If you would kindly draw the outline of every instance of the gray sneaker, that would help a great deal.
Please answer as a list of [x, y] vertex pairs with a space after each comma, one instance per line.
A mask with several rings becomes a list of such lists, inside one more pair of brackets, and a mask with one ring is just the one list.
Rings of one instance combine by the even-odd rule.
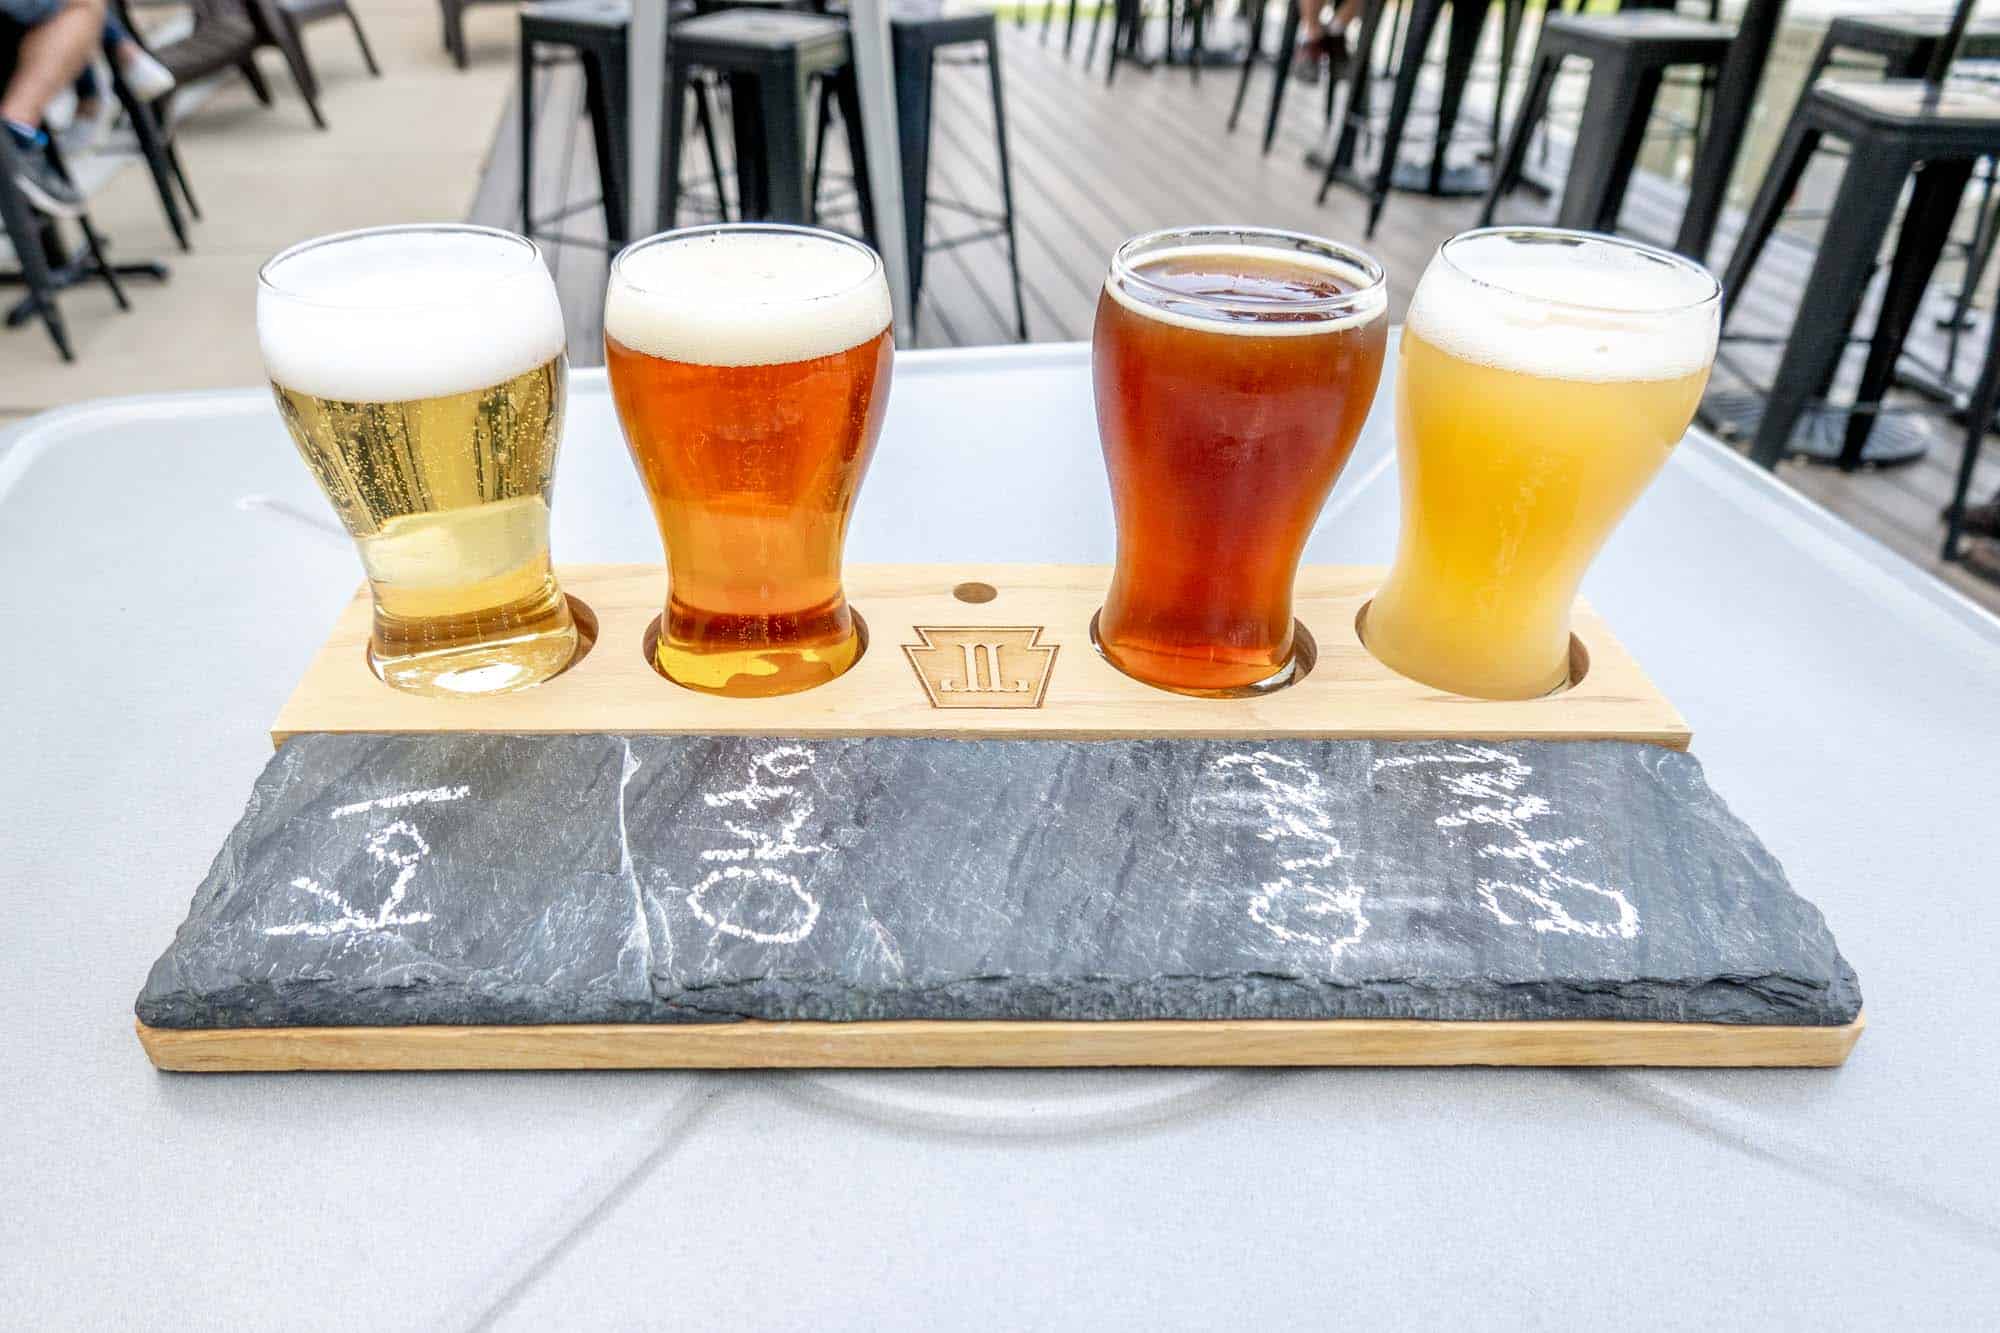
[[26, 147], [16, 144], [17, 167], [14, 179], [22, 192], [35, 207], [48, 214], [68, 218], [82, 217], [85, 202], [73, 185], [57, 167], [50, 154], [46, 142]]

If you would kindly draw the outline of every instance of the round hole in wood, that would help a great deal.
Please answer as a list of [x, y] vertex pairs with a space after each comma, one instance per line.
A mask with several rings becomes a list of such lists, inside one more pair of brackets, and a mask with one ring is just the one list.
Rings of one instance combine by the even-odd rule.
[[[1543, 697], [1555, 697], [1575, 688], [1586, 678], [1590, 667], [1589, 650], [1573, 632], [1570, 637], [1568, 659], [1568, 676], [1565, 682]], [[1365, 628], [1367, 615], [1373, 599], [1363, 604], [1357, 613], [1354, 623], [1356, 637], [1365, 649], [1367, 640]]]
[[978, 581], [968, 581], [957, 584], [952, 590], [952, 595], [959, 601], [971, 604], [983, 604], [995, 600], [998, 594], [997, 589], [990, 584]]

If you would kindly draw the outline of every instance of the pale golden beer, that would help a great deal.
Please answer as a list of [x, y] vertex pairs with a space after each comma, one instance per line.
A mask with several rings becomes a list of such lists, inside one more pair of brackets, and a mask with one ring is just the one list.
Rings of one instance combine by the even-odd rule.
[[754, 224], [694, 228], [645, 239], [621, 253], [610, 272], [605, 319], [607, 370], [628, 447], [655, 512], [668, 562], [668, 592], [651, 651], [658, 671], [689, 689], [740, 697], [778, 695], [822, 685], [849, 669], [862, 651], [859, 627], [843, 595], [841, 567], [848, 520], [882, 423], [893, 356], [889, 294], [878, 256], [858, 241], [807, 228]]
[[565, 401], [564, 328], [550, 277], [534, 245], [520, 237], [480, 227], [377, 228], [308, 242], [276, 257], [260, 274], [259, 333], [280, 412], [308, 466], [354, 538], [373, 593], [374, 613], [369, 660], [379, 677], [400, 689], [443, 696], [492, 693], [528, 687], [561, 671], [577, 653], [578, 631], [552, 571], [549, 552], [549, 501]]
[[1362, 637], [1379, 660], [1410, 678], [1455, 694], [1504, 699], [1539, 698], [1568, 681], [1571, 608], [1585, 570], [1616, 525], [1667, 460], [1694, 416], [1716, 351], [1719, 286], [1702, 266], [1669, 253], [1607, 236], [1530, 228], [1469, 232], [1446, 242], [1425, 272], [1406, 317], [1396, 380], [1402, 524], [1395, 565], [1366, 612]]

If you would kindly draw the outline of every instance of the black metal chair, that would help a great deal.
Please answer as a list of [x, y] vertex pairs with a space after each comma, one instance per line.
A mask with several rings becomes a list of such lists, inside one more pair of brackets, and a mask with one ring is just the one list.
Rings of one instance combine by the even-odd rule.
[[[275, 16], [285, 33], [290, 44], [304, 54], [304, 29], [312, 23], [342, 17], [350, 24], [367, 70], [372, 77], [380, 77], [381, 72], [370, 47], [358, 16], [346, 0], [275, 0]], [[311, 93], [316, 98], [321, 90], [317, 75], [307, 59], [302, 67], [311, 84]]]
[[[134, 27], [135, 38], [173, 74], [178, 84], [185, 85], [232, 68], [241, 73], [262, 105], [274, 105], [269, 86], [256, 65], [255, 52], [265, 46], [279, 50], [317, 128], [327, 128], [317, 103], [316, 82], [302, 50], [275, 16], [270, 0], [191, 0], [189, 7], [195, 24], [186, 34], [170, 42], [156, 45], [147, 42]], [[171, 127], [162, 104], [154, 109], [171, 140]], [[179, 177], [178, 159], [175, 154], [176, 173]]]
[[[1900, 440], [1871, 450], [1871, 432], [1922, 295], [1945, 244], [1976, 161], [2000, 152], [2000, 88], [1891, 80], [1879, 83], [1821, 82], [1803, 96], [1750, 212], [1724, 278], [1724, 328], [1817, 147], [1829, 136], [1849, 149], [1845, 171], [1776, 372], [1754, 426], [1751, 456], [1768, 468], [1795, 451], [1844, 467], [1911, 461], [1925, 450], [1922, 441]], [[1838, 448], [1803, 449], [1793, 434], [1814, 400], [1824, 399], [1832, 384], [1906, 181], [1915, 178], [1861, 377]]]
[[464, 32], [464, 16], [466, 11], [476, 4], [505, 2], [505, 0], [440, 0], [441, 7], [443, 44], [457, 68], [462, 70], [468, 68], [468, 55]]
[[[553, 0], [523, 6], [520, 13], [519, 79], [522, 230], [532, 237], [563, 243], [587, 243], [553, 229], [580, 210], [602, 207], [608, 248], [620, 249], [628, 237], [630, 158], [628, 119], [630, 0]], [[569, 203], [554, 213], [538, 217], [533, 214], [535, 70], [572, 61], [580, 66], [600, 183], [600, 194], [597, 200]], [[697, 118], [705, 140], [719, 202], [723, 200], [722, 167], [705, 88], [696, 83]], [[565, 53], [551, 57], [550, 47]]]
[[[902, 172], [904, 217], [913, 336], [928, 253], [979, 241], [1005, 238], [1019, 340], [1028, 339], [1015, 234], [1013, 197], [1007, 140], [996, 20], [991, 10], [949, 14], [938, 0], [904, 0], [891, 10], [891, 34]], [[982, 54], [970, 56], [967, 63], [983, 63], [988, 71], [1001, 196], [999, 213], [932, 194], [929, 185], [935, 67], [953, 48], [982, 47]], [[927, 228], [928, 213], [933, 204], [985, 225], [930, 243]]]
[[1727, 59], [1736, 35], [1733, 25], [1659, 10], [1634, 10], [1614, 14], [1552, 15], [1543, 25], [1524, 98], [1481, 207], [1480, 224], [1491, 224], [1498, 204], [1520, 181], [1528, 145], [1545, 114], [1555, 82], [1565, 59], [1578, 58], [1590, 63], [1590, 79], [1557, 218], [1559, 225], [1588, 230], [1613, 231], [1666, 70], [1687, 65], [1718, 72]]
[[[1372, 236], [1392, 188], [1414, 189], [1434, 196], [1455, 197], [1478, 194], [1487, 188], [1485, 173], [1477, 168], [1450, 172], [1446, 154], [1456, 131], [1465, 92], [1490, 9], [1490, 0], [1411, 0], [1377, 167], [1371, 180], [1354, 174], [1353, 159], [1360, 134], [1369, 128], [1374, 48], [1386, 0], [1368, 0], [1363, 10], [1359, 40], [1347, 78], [1347, 98], [1340, 129], [1317, 196], [1322, 203], [1335, 182], [1351, 184], [1369, 197], [1367, 235]], [[1403, 168], [1399, 153], [1429, 44], [1446, 6], [1451, 12], [1431, 157], [1427, 166], [1413, 171]], [[1525, 0], [1502, 0], [1501, 75], [1496, 92], [1494, 124], [1498, 123], [1525, 8]], [[1286, 41], [1295, 40], [1295, 25], [1288, 20]]]
[[669, 42], [669, 81], [662, 181], [661, 226], [674, 226], [681, 195], [679, 177], [686, 104], [694, 79], [703, 71], [722, 74], [729, 81], [741, 217], [810, 223], [818, 212], [811, 188], [806, 123], [811, 83], [817, 76], [831, 87], [845, 125], [865, 237], [874, 243], [873, 201], [860, 127], [859, 100], [845, 20], [817, 14], [737, 8], [693, 18], [675, 27]]
[[[0, 272], [0, 284], [23, 286], [26, 294], [5, 311], [4, 324], [11, 329], [39, 317], [64, 362], [74, 362], [75, 350], [56, 298], [61, 291], [91, 281], [103, 281], [121, 312], [131, 307], [120, 279], [123, 275], [165, 280], [168, 274], [164, 266], [153, 262], [114, 264], [107, 257], [102, 240], [86, 210], [75, 222], [83, 239], [82, 252], [70, 254], [54, 221], [35, 210], [15, 183], [18, 161], [11, 136], [0, 132], [0, 224], [14, 252], [18, 266], [13, 272]], [[57, 148], [52, 144], [49, 149], [52, 160], [67, 175]], [[11, 73], [11, 56], [0, 69], [0, 85]]]

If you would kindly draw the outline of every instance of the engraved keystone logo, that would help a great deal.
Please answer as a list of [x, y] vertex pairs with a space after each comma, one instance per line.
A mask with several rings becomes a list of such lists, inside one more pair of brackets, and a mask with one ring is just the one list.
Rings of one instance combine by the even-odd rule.
[[915, 627], [914, 632], [923, 642], [903, 646], [933, 708], [1041, 708], [1059, 645], [1039, 643], [1043, 627]]

